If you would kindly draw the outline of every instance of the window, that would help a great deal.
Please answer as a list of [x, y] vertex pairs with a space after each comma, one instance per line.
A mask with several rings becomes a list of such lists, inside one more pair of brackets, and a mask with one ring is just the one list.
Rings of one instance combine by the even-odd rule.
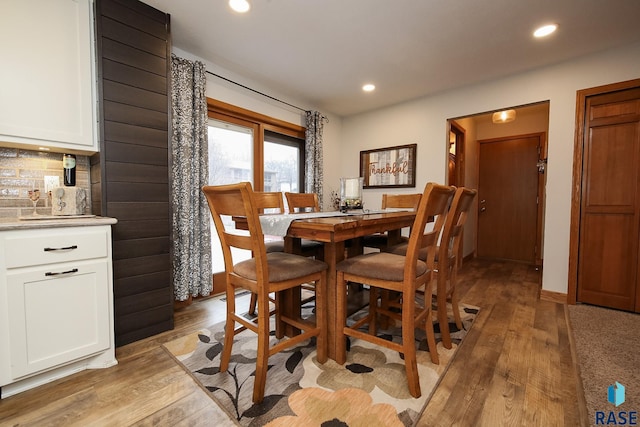
[[[209, 121], [208, 137], [209, 153], [209, 185], [217, 185], [247, 181], [251, 182], [255, 191], [288, 191], [297, 192], [304, 188], [304, 127], [288, 123], [217, 101], [208, 99]], [[219, 241], [212, 221], [212, 261], [214, 277], [214, 294], [224, 289], [218, 285], [223, 282], [223, 274], [219, 279], [216, 274], [224, 271], [224, 264]]]

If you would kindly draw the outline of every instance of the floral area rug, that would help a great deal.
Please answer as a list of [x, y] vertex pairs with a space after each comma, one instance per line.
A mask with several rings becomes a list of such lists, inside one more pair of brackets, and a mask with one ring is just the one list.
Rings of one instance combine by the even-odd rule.
[[[404, 363], [399, 353], [352, 337], [345, 365], [340, 365], [330, 359], [324, 364], [317, 363], [314, 339], [271, 356], [269, 362], [264, 401], [260, 404], [253, 404], [252, 395], [254, 380], [257, 338], [253, 332], [244, 331], [235, 338], [228, 372], [220, 372], [219, 367], [224, 331], [224, 322], [164, 344], [224, 410], [232, 420], [243, 426], [398, 426], [411, 426], [415, 424], [427, 402], [451, 361], [458, 347], [470, 328], [478, 312], [478, 307], [461, 304], [460, 309], [464, 327], [458, 331], [450, 311], [450, 326], [453, 344], [452, 349], [445, 349], [441, 343], [438, 324], [434, 323], [440, 364], [431, 364], [425, 337], [421, 330], [416, 330], [418, 368], [422, 395], [419, 399], [411, 397], [408, 390]], [[400, 328], [392, 327], [377, 333], [387, 339], [399, 341]]]

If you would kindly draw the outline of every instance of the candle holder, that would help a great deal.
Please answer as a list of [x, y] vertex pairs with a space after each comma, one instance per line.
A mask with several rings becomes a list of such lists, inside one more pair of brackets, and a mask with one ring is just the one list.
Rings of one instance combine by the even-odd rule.
[[362, 209], [363, 207], [362, 199], [363, 185], [364, 178], [360, 177], [355, 178], [340, 178], [340, 209], [342, 212], [353, 209]]

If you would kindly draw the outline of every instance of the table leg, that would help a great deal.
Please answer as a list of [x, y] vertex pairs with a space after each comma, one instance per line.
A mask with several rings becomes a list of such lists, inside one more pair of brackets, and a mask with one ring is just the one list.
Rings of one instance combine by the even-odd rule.
[[338, 340], [345, 340], [342, 330], [342, 325], [344, 313], [338, 313], [337, 306], [337, 278], [336, 265], [344, 259], [345, 246], [344, 241], [339, 242], [328, 242], [324, 244], [324, 262], [328, 263], [327, 282], [327, 313], [328, 357], [335, 360], [337, 356], [336, 351]]
[[[297, 318], [300, 316], [301, 304], [301, 287], [297, 287], [292, 289], [288, 289], [280, 292], [277, 298], [279, 298], [279, 307], [283, 315], [292, 318]], [[276, 338], [280, 339], [284, 336], [292, 337], [296, 335], [300, 334], [300, 330], [290, 325], [276, 319]], [[285, 237], [284, 242], [284, 251], [288, 253], [300, 253], [300, 245], [301, 239], [297, 238]]]

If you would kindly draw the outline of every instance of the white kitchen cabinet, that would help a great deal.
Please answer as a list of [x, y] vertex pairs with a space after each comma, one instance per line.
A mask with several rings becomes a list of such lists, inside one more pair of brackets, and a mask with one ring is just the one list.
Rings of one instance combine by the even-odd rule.
[[[111, 249], [111, 226], [98, 221], [100, 225], [27, 229], [0, 230], [0, 386], [5, 397], [87, 368], [105, 368], [116, 364], [114, 339]], [[57, 224], [72, 220], [52, 221]]]
[[60, 152], [66, 151], [87, 154], [98, 151], [96, 118], [95, 61], [93, 10], [93, 0], [3, 0], [0, 15], [0, 55], [2, 62], [0, 69], [0, 146], [19, 146], [35, 149], [41, 146]]

